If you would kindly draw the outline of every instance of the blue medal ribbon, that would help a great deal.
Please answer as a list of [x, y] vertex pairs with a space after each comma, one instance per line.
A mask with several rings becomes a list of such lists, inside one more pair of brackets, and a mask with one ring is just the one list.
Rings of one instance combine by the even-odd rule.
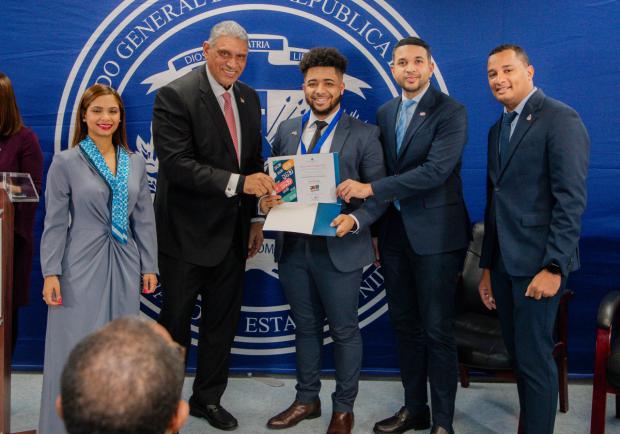
[[[321, 148], [323, 144], [337, 124], [343, 112], [342, 108], [340, 108], [333, 119], [328, 125], [317, 142], [312, 151], [313, 154], [320, 153]], [[300, 150], [302, 155], [307, 154], [307, 149], [303, 141], [303, 133], [305, 126], [309, 120], [311, 111], [309, 110], [302, 116], [302, 123], [300, 137]]]

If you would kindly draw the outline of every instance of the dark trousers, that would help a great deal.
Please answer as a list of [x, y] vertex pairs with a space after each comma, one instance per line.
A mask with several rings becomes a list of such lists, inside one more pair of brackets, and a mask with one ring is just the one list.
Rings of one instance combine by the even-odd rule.
[[[560, 299], [566, 283], [566, 277], [562, 278], [560, 289], [554, 297], [537, 300], [525, 296], [526, 289], [534, 276], [519, 277], [511, 276], [507, 273], [500, 254], [495, 259], [491, 274], [491, 283], [504, 338], [507, 349], [514, 361], [521, 412], [521, 420], [526, 434], [553, 434], [558, 394], [558, 378], [557, 367], [552, 354], [554, 346], [553, 332]], [[498, 248], [494, 251], [499, 252]]]
[[170, 333], [173, 339], [190, 350], [191, 336], [190, 330], [192, 317], [196, 315], [196, 299], [200, 296], [201, 302], [197, 357], [197, 368], [190, 405], [203, 409], [207, 405], [219, 403], [227, 385], [229, 369], [230, 351], [236, 331], [242, 302], [245, 265], [245, 257], [240, 241], [236, 235], [231, 247], [221, 263], [213, 267], [205, 267], [191, 264], [163, 254], [159, 255], [160, 277], [164, 292], [159, 321]]
[[362, 339], [358, 324], [358, 300], [362, 274], [362, 269], [351, 272], [341, 272], [335, 268], [329, 256], [325, 238], [293, 235], [286, 234], [282, 256], [279, 265], [279, 276], [282, 287], [291, 308], [291, 313], [296, 326], [296, 334], [297, 399], [304, 403], [312, 403], [318, 399], [321, 384], [320, 379], [324, 319], [327, 318], [330, 333], [333, 340], [336, 389], [332, 395], [333, 411], [342, 412], [351, 412], [358, 392], [358, 384], [362, 358]]
[[427, 377], [430, 383], [433, 423], [451, 432], [457, 383], [458, 366], [456, 344], [454, 335], [455, 291], [458, 277], [463, 265], [465, 250], [429, 255], [418, 255], [411, 249], [400, 214], [395, 208], [390, 208], [386, 217], [387, 230], [381, 244], [381, 261], [387, 295], [390, 318], [397, 338], [399, 362], [405, 397], [405, 405], [414, 415], [427, 410]]

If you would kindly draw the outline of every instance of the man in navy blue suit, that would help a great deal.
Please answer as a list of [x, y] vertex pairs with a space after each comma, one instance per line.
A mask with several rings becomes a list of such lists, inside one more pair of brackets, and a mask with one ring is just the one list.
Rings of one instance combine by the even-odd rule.
[[430, 413], [427, 401], [427, 377], [430, 381], [433, 422], [432, 433], [451, 433], [457, 382], [457, 355], [453, 327], [455, 288], [469, 239], [470, 224], [462, 193], [460, 173], [462, 153], [467, 139], [467, 114], [464, 106], [431, 86], [429, 81], [434, 69], [429, 45], [419, 38], [409, 37], [397, 42], [393, 52], [392, 74], [402, 89], [402, 95], [387, 102], [377, 112], [388, 177], [364, 184], [353, 180], [345, 180], [337, 190], [345, 202], [355, 197], [364, 199], [373, 196], [378, 200], [392, 203], [379, 226], [379, 249], [391, 320], [396, 333], [405, 405], [393, 416], [375, 424], [374, 433], [401, 433], [411, 429], [426, 429], [430, 427]]
[[572, 108], [547, 96], [533, 85], [534, 70], [523, 48], [513, 45], [501, 45], [490, 52], [488, 63], [488, 79], [491, 91], [504, 108], [502, 117], [490, 128], [488, 139], [487, 198], [485, 216], [485, 233], [480, 263], [483, 273], [479, 288], [481, 299], [489, 309], [497, 309], [506, 346], [514, 361], [521, 409], [521, 422], [526, 434], [553, 434], [558, 392], [557, 370], [552, 354], [554, 345], [553, 332], [559, 301], [569, 273], [579, 267], [578, 242], [581, 226], [580, 220], [586, 204], [586, 182], [590, 144], [587, 132], [578, 114]]

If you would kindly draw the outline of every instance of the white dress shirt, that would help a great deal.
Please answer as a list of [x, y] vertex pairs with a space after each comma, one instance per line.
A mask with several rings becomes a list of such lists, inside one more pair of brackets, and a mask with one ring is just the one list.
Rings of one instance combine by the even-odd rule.
[[[514, 110], [517, 114], [513, 120], [511, 124], [511, 126], [510, 137], [511, 137], [513, 133], [524, 107], [530, 98], [538, 89], [537, 87], [534, 87], [532, 91], [522, 100]], [[504, 113], [507, 113], [507, 110], [504, 106]]]
[[[318, 119], [315, 114], [311, 111], [310, 117], [304, 129], [302, 136], [303, 142], [307, 149], [311, 142], [317, 127], [315, 123]], [[321, 146], [320, 153], [330, 153], [331, 145], [336, 128], [335, 126], [325, 140]], [[337, 114], [340, 107], [338, 107], [333, 113], [323, 120], [329, 125]], [[297, 155], [301, 154], [301, 146], [298, 146]], [[327, 126], [323, 130], [324, 133]]]

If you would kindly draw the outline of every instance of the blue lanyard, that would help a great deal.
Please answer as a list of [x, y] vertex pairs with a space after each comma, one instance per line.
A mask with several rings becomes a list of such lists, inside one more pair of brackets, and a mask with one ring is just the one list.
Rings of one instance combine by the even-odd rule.
[[[320, 153], [321, 148], [323, 144], [337, 124], [342, 114], [342, 108], [340, 108], [333, 119], [328, 125], [318, 141], [314, 147], [312, 151], [313, 154]], [[302, 116], [302, 124], [300, 138], [300, 146], [301, 154], [303, 155], [307, 154], [307, 150], [302, 138], [303, 134], [304, 128], [310, 117], [310, 109]]]

